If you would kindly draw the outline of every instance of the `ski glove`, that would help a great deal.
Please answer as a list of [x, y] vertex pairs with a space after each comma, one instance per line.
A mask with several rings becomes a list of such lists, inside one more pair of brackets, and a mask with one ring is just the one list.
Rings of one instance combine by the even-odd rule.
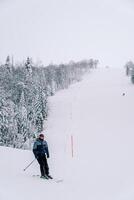
[[35, 158], [38, 159], [38, 154], [36, 153], [34, 153]]

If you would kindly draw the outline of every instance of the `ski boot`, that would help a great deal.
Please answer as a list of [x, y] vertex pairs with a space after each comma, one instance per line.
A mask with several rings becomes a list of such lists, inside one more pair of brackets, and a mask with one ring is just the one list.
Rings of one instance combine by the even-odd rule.
[[47, 179], [52, 179], [54, 178], [50, 175], [45, 175], [49, 178]]
[[48, 179], [50, 178], [46, 175], [41, 175], [40, 178], [45, 179], [49, 180]]

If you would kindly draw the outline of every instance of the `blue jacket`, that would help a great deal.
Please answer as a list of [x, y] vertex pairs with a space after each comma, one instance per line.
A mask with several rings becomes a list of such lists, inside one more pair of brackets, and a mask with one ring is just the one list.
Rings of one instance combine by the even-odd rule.
[[48, 145], [46, 141], [44, 140], [42, 140], [40, 139], [38, 137], [34, 143], [33, 148], [33, 152], [36, 158], [42, 157], [43, 156], [47, 156], [47, 158], [49, 158], [49, 154]]

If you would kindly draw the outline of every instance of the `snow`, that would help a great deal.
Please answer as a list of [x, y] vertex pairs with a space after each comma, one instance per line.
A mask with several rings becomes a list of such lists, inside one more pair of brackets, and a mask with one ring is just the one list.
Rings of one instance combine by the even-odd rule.
[[[79, 200], [83, 199], [98, 200], [134, 200], [134, 162], [133, 157], [134, 147], [133, 143], [134, 139], [133, 128], [133, 115], [134, 111], [133, 100], [134, 99], [133, 86], [130, 81], [125, 75], [124, 69], [101, 68], [85, 76], [83, 81], [72, 85], [68, 90], [63, 90], [59, 92], [54, 96], [49, 98], [50, 108], [51, 108], [49, 118], [45, 127], [44, 133], [48, 142], [50, 151], [50, 159], [48, 160], [50, 168], [50, 172], [54, 177], [59, 179], [64, 178], [64, 182], [58, 183], [51, 181], [42, 180], [37, 177], [32, 177], [33, 174], [39, 174], [39, 167], [36, 161], [24, 173], [23, 169], [35, 158], [31, 151], [18, 150], [4, 147], [0, 147], [0, 200], [35, 200], [43, 198], [49, 200], [56, 199], [60, 200], [67, 199], [71, 200], [75, 199]], [[72, 157], [71, 150], [71, 136], [73, 136], [74, 144], [74, 157]]]

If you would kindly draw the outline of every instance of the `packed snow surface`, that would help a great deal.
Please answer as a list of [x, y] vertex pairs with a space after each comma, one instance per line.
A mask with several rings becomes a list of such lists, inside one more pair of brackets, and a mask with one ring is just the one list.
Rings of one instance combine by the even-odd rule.
[[[50, 156], [49, 160], [50, 174], [57, 179], [63, 179], [63, 182], [57, 183], [54, 181], [43, 180], [38, 177], [31, 176], [39, 173], [39, 167], [36, 161], [24, 172], [23, 170], [34, 158], [32, 151], [19, 150], [3, 147], [0, 148], [0, 200], [35, 200], [39, 199], [54, 200], [76, 200], [134, 200], [134, 127], [133, 123], [134, 105], [134, 87], [125, 75], [124, 69], [108, 69], [98, 69], [86, 75], [82, 81], [71, 86], [69, 89], [60, 91], [54, 96], [49, 98], [50, 106], [50, 114], [47, 122], [45, 123], [44, 132], [49, 145]], [[71, 137], [73, 138], [73, 148], [74, 154], [72, 158]]]

